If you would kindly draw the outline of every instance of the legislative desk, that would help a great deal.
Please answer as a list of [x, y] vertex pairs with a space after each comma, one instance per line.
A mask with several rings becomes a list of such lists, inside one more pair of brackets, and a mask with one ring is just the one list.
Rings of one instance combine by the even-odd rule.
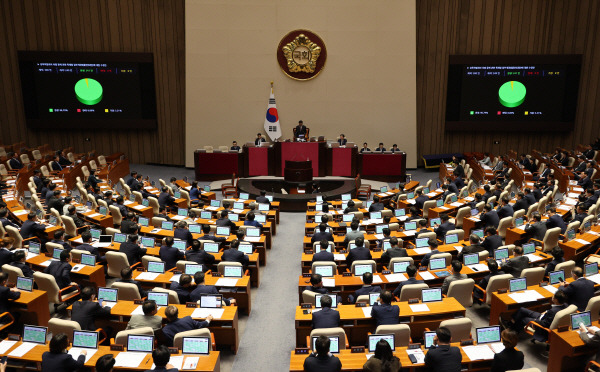
[[[142, 216], [150, 219], [151, 220], [154, 215], [154, 213], [153, 208], [149, 206], [147, 208], [143, 205], [136, 202], [134, 202], [130, 200], [124, 200], [123, 204], [128, 210], [129, 211]], [[112, 223], [112, 217], [111, 219], [111, 225]], [[126, 216], [121, 216], [124, 217]]]
[[348, 147], [332, 146], [328, 152], [329, 161], [327, 163], [327, 175], [346, 177], [356, 177], [357, 173], [357, 159], [358, 149], [356, 146]]
[[[206, 201], [215, 200], [216, 198], [216, 193], [211, 191], [207, 192], [203, 190], [200, 190], [201, 199]], [[191, 189], [191, 184], [183, 180], [176, 180], [175, 182], [179, 187], [183, 188], [189, 193]], [[232, 172], [231, 174], [235, 173], [236, 172]]]
[[[44, 352], [49, 351], [49, 344], [35, 346], [35, 347], [21, 357], [13, 356], [8, 356], [8, 368], [12, 367], [20, 369], [24, 368], [27, 369], [41, 370], [41, 366], [42, 356]], [[186, 354], [184, 357], [184, 365], [186, 358], [192, 357], [198, 357], [199, 359], [196, 369], [192, 370], [206, 372], [210, 371], [215, 372], [220, 372], [220, 351], [211, 351], [209, 355], [198, 355]], [[95, 354], [83, 365], [88, 369], [95, 370], [95, 366], [98, 359], [102, 356], [107, 354], [111, 354], [116, 358], [120, 351], [112, 351], [109, 346], [99, 346]], [[151, 370], [153, 362], [150, 352], [143, 359], [142, 363], [136, 368], [114, 367], [114, 370], [123, 371], [140, 371]], [[23, 341], [19, 341], [8, 349], [5, 355], [7, 355], [21, 345]], [[181, 353], [171, 355], [174, 356], [181, 355]]]
[[266, 143], [262, 146], [255, 146], [253, 144], [247, 144], [242, 147], [243, 153], [243, 171], [239, 172], [240, 176], [245, 177], [275, 175], [276, 171], [275, 154], [274, 147], [266, 144]]
[[130, 174], [130, 168], [129, 159], [125, 157], [121, 160], [119, 155], [123, 154], [114, 154], [106, 158], [108, 166], [103, 168], [99, 169], [96, 175], [98, 178], [108, 180], [113, 184], [117, 184], [120, 178], [123, 178]]
[[49, 302], [47, 294], [45, 291], [35, 289], [31, 292], [21, 291], [20, 298], [9, 302], [11, 311], [18, 311], [21, 315], [19, 322], [23, 324], [29, 324], [43, 326], [47, 326], [50, 317], [49, 306]]
[[[104, 266], [97, 264], [94, 266], [83, 265], [70, 262], [71, 268], [77, 266], [76, 271], [72, 270], [70, 274], [73, 281], [79, 284], [83, 287], [89, 285], [102, 287], [106, 285]], [[42, 263], [44, 263], [52, 259], [52, 257], [48, 257], [43, 254], [40, 254], [30, 258], [28, 253], [28, 257], [26, 261], [35, 271], [43, 272], [48, 267]]]
[[[578, 260], [582, 259], [589, 254], [593, 252], [589, 251], [597, 245], [600, 240], [600, 226], [595, 225], [588, 232], [581, 234], [577, 234], [575, 239], [567, 241], [560, 240], [558, 244], [563, 251], [565, 260]], [[588, 244], [584, 244], [577, 239], [589, 242]]]
[[286, 161], [303, 161], [310, 160], [312, 164], [312, 177], [322, 177], [327, 175], [327, 141], [309, 142], [296, 142], [286, 141], [284, 142], [274, 142], [274, 161], [275, 175], [279, 177], [285, 176]]
[[[569, 330], [561, 332], [557, 330], [552, 330], [549, 337], [550, 343], [548, 366], [548, 372], [576, 372], [583, 371], [587, 361], [595, 355], [598, 350], [597, 348], [587, 346], [580, 337], [578, 330]], [[598, 321], [593, 321], [592, 325], [598, 327], [600, 324]]]
[[[442, 301], [426, 303], [430, 311], [413, 311], [411, 307], [415, 305], [407, 302], [393, 302], [392, 305], [398, 305], [400, 309], [399, 323], [409, 325], [411, 329], [411, 337], [414, 339], [421, 339], [426, 328], [433, 329], [437, 329], [441, 321], [458, 317], [465, 317], [466, 310], [454, 297], [445, 297]], [[340, 314], [340, 326], [344, 329], [350, 345], [362, 345], [366, 344], [368, 332], [374, 333], [376, 328], [375, 322], [371, 318], [371, 316], [365, 316], [363, 309], [370, 309], [370, 307], [357, 307], [354, 304], [350, 305], [338, 305], [337, 309]], [[297, 305], [295, 315], [296, 343], [297, 347], [306, 347], [306, 337], [309, 336], [312, 329], [312, 312], [313, 308], [309, 314], [304, 314], [302, 307]]]
[[242, 154], [237, 151], [222, 152], [220, 151], [209, 152], [201, 150], [196, 150], [194, 153], [195, 177], [197, 179], [208, 180], [231, 177], [232, 174], [241, 174], [243, 170], [243, 159]]
[[395, 181], [402, 180], [403, 182], [406, 174], [406, 155], [404, 152], [388, 153], [382, 153], [375, 152], [371, 153], [363, 153], [358, 155], [358, 168], [360, 173], [363, 178], [381, 178], [390, 179]]

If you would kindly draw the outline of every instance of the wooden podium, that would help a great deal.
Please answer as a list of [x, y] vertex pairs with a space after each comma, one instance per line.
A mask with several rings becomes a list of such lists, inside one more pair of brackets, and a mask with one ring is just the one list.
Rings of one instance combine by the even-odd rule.
[[300, 183], [311, 182], [313, 178], [312, 160], [300, 161], [285, 160], [284, 177], [284, 181], [292, 183]]

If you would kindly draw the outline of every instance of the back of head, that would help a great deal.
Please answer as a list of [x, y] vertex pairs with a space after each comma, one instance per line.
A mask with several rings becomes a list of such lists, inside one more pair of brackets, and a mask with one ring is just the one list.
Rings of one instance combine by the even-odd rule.
[[436, 239], [435, 238], [431, 238], [428, 240], [428, 244], [429, 246], [432, 250], [437, 249], [438, 245], [438, 243]]
[[62, 262], [66, 262], [70, 257], [70, 252], [66, 250], [62, 250], [60, 254], [60, 261]]
[[192, 283], [192, 276], [188, 274], [182, 274], [179, 279], [179, 284], [182, 286], [188, 285]]
[[427, 226], [427, 221], [424, 219], [422, 219], [418, 221], [419, 226], [422, 228], [426, 228]]
[[328, 337], [323, 335], [322, 335], [317, 338], [317, 339], [315, 343], [315, 348], [318, 356], [324, 356], [328, 354], [330, 347], [330, 341]]
[[563, 258], [564, 254], [564, 251], [558, 246], [557, 246], [552, 249], [551, 253], [554, 259], [558, 260], [559, 259]]
[[164, 345], [160, 345], [152, 352], [152, 356], [154, 363], [156, 367], [164, 367], [169, 363], [170, 359], [170, 355], [168, 347]]
[[132, 271], [131, 267], [126, 267], [122, 269], [120, 273], [121, 274], [121, 278], [127, 280], [132, 278]]
[[389, 240], [391, 246], [397, 246], [399, 242], [398, 243], [398, 238], [396, 237], [391, 237]]
[[557, 291], [554, 295], [554, 297], [558, 303], [562, 305], [563, 304], [567, 301], [567, 297], [565, 293], [561, 290], [559, 291]]
[[440, 218], [442, 222], [445, 222], [449, 221], [449, 215], [445, 213], [440, 215]]
[[310, 280], [310, 284], [313, 286], [317, 285], [322, 282], [322, 276], [319, 274], [315, 274], [314, 272], [311, 276]]
[[376, 345], [376, 348], [374, 357], [378, 359], [382, 362], [382, 371], [392, 371], [391, 367], [389, 364], [394, 357], [392, 349], [389, 343], [385, 340], [379, 340]]
[[518, 336], [516, 332], [510, 329], [504, 329], [501, 334], [501, 338], [502, 342], [506, 349], [507, 348], [514, 348], [517, 346], [518, 340]]
[[82, 241], [85, 242], [89, 242], [92, 238], [92, 236], [90, 232], [88, 231], [84, 231], [81, 235]]
[[62, 353], [68, 346], [69, 345], [69, 341], [67, 335], [64, 333], [59, 333], [55, 335], [54, 335], [50, 341], [49, 345], [49, 349], [51, 353], [58, 354]]
[[410, 264], [406, 269], [406, 272], [409, 278], [411, 277], [415, 277], [416, 274], [418, 269], [417, 268], [414, 264]]
[[453, 260], [451, 263], [452, 269], [454, 273], [460, 273], [460, 272], [462, 269], [463, 265], [461, 261], [457, 260]]
[[352, 231], [354, 231], [358, 230], [359, 223], [355, 221], [353, 221], [350, 226]]
[[576, 266], [572, 271], [573, 274], [579, 278], [583, 277], [583, 271], [581, 267]]
[[95, 293], [94, 287], [88, 286], [86, 287], [84, 287], [80, 295], [81, 295], [81, 299], [85, 301], [90, 300]]
[[364, 285], [365, 284], [372, 284], [373, 280], [373, 274], [369, 272], [365, 272], [364, 274], [363, 272], [363, 277], [362, 277]]
[[172, 305], [169, 305], [165, 310], [165, 315], [168, 322], [173, 322], [177, 320], [178, 318], [178, 308]]
[[329, 241], [324, 239], [322, 240], [321, 240], [319, 244], [320, 244], [321, 251], [322, 250], [327, 250], [329, 246]]
[[253, 212], [249, 212], [246, 217], [246, 219], [250, 221], [254, 221], [255, 219], [255, 214]]
[[201, 247], [201, 243], [196, 239], [195, 238], [192, 242], [191, 247], [192, 251], [199, 251], [200, 247]]
[[174, 238], [169, 236], [164, 239], [164, 244], [169, 247], [173, 246], [174, 242]]
[[524, 252], [522, 247], [518, 246], [516, 248], [515, 246], [514, 253], [516, 255], [523, 255]]
[[155, 301], [145, 300], [142, 306], [142, 310], [145, 316], [146, 315], [152, 315], [152, 314], [156, 309], [156, 303]]
[[108, 372], [112, 371], [116, 361], [113, 356], [112, 354], [107, 354], [102, 356], [96, 361], [95, 368], [96, 372]]
[[319, 226], [319, 231], [323, 233], [324, 232], [326, 231], [327, 227], [328, 226], [324, 223], [321, 223]]
[[439, 327], [436, 331], [437, 339], [438, 337], [439, 342], [444, 343], [446, 344], [451, 342], [451, 332], [448, 328], [444, 327]]
[[498, 270], [498, 264], [496, 260], [491, 258], [490, 258], [486, 261], [490, 272], [492, 273], [496, 273]]
[[202, 226], [202, 230], [205, 235], [209, 234], [211, 229], [211, 226], [207, 224], [206, 224]]
[[321, 299], [321, 306], [325, 308], [331, 308], [332, 304], [332, 298], [329, 296], [322, 296]]
[[196, 285], [199, 285], [203, 283], [204, 281], [205, 274], [203, 272], [199, 271], [197, 271], [194, 275], [194, 281]]
[[364, 238], [362, 237], [357, 237], [355, 240], [356, 247], [363, 247], [364, 243]]
[[481, 241], [480, 240], [479, 236], [475, 234], [471, 234], [469, 238], [471, 244], [477, 244]]
[[381, 292], [380, 296], [382, 303], [387, 304], [391, 304], [392, 300], [392, 293], [388, 290]]
[[133, 243], [137, 242], [138, 238], [138, 235], [136, 234], [130, 234], [128, 237], [129, 242]]

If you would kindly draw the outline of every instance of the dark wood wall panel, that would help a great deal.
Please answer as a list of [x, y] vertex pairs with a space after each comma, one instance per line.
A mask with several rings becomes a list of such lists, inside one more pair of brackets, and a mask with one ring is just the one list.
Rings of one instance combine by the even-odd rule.
[[[521, 152], [533, 149], [549, 150], [557, 146], [572, 148], [581, 143], [588, 143], [600, 134], [600, 6], [600, 2], [595, 0], [442, 0], [417, 0], [417, 114], [419, 163], [422, 164], [421, 154], [469, 151], [490, 151], [496, 154], [502, 154], [511, 149]], [[575, 126], [572, 131], [561, 134], [544, 133], [486, 132], [446, 132], [444, 128], [446, 104], [446, 86], [448, 66], [448, 56], [455, 54], [582, 54], [583, 58], [579, 100]], [[500, 140], [500, 145], [494, 145], [493, 140]]]
[[[185, 145], [185, 49], [184, 0], [1, 0], [0, 5], [0, 143], [7, 144], [24, 141], [32, 147], [47, 143], [56, 148], [72, 146], [78, 151], [93, 149], [105, 154], [124, 151], [134, 163], [154, 163], [183, 165]], [[115, 131], [103, 131], [75, 130], [69, 131], [31, 130], [26, 127], [21, 93], [17, 55], [18, 50], [74, 51], [89, 52], [154, 52], [158, 124], [157, 130]]]

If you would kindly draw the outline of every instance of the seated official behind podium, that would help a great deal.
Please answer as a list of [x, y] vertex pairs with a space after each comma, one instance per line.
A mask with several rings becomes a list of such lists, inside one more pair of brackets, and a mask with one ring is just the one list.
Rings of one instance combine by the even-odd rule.
[[347, 139], [346, 139], [344, 134], [340, 134], [340, 135], [337, 141], [340, 146], [345, 146], [347, 143]]
[[306, 358], [303, 365], [304, 372], [340, 372], [342, 368], [342, 364], [338, 357], [333, 355], [329, 352], [330, 348], [330, 338], [321, 334], [317, 339], [315, 343], [315, 351]]
[[376, 326], [385, 325], [393, 325], [399, 323], [399, 314], [400, 310], [398, 305], [392, 305], [392, 293], [387, 290], [381, 293], [376, 303], [372, 306], [371, 311], [371, 315], [375, 322]]
[[54, 372], [58, 371], [65, 372], [76, 371], [83, 367], [88, 352], [83, 348], [76, 361], [70, 354], [68, 354], [66, 349], [69, 345], [69, 340], [66, 334], [62, 333], [58, 333], [51, 338], [49, 345], [49, 351], [42, 353], [41, 372]]
[[300, 138], [304, 139], [307, 137], [308, 133], [308, 129], [304, 124], [302, 120], [301, 119], [298, 123], [298, 124], [294, 129], [294, 138], [296, 139]]
[[386, 151], [386, 150], [383, 143], [380, 142], [378, 146], [378, 147], [373, 151], [382, 153]]
[[255, 146], [262, 146], [264, 144], [265, 140], [262, 136], [262, 134], [261, 133], [257, 133], [257, 137], [254, 142]]
[[194, 321], [189, 315], [179, 319], [178, 308], [170, 304], [165, 310], [165, 315], [168, 323], [163, 328], [163, 333], [169, 346], [173, 346], [173, 340], [176, 334], [181, 332], [204, 328], [208, 327], [213, 318], [213, 315], [208, 315], [205, 321]]
[[397, 144], [393, 144], [392, 148], [389, 150], [393, 153], [401, 152], [401, 151], [398, 146]]
[[154, 349], [152, 353], [152, 357], [155, 367], [154, 369], [145, 371], [146, 372], [156, 371], [167, 372], [176, 372], [179, 370], [169, 363], [170, 359], [170, 353], [168, 347], [164, 346], [165, 345], [160, 345]]
[[393, 351], [391, 345], [385, 340], [379, 340], [376, 345], [376, 347], [374, 355], [368, 359], [368, 360], [363, 366], [363, 371], [374, 372], [395, 372], [400, 370], [401, 366], [400, 361], [397, 357], [393, 355]]
[[142, 305], [142, 310], [144, 314], [137, 314], [131, 315], [130, 321], [128, 323], [126, 329], [128, 330], [141, 328], [146, 327], [151, 327], [155, 332], [162, 329], [162, 317], [157, 315], [157, 307], [155, 301], [145, 300]]
[[321, 296], [321, 311], [312, 311], [312, 325], [313, 329], [326, 328], [330, 328], [339, 327], [340, 323], [340, 315], [337, 310], [331, 309], [332, 303], [332, 298], [329, 296]]
[[363, 148], [361, 148], [360, 153], [371, 152], [371, 150], [372, 149], [368, 148], [367, 142], [363, 143]]
[[436, 331], [432, 345], [425, 356], [425, 366], [428, 367], [430, 372], [460, 372], [462, 368], [461, 369], [462, 356], [459, 348], [451, 345], [451, 331], [445, 327], [439, 327]]
[[349, 303], [355, 303], [359, 296], [364, 295], [368, 295], [371, 293], [381, 293], [381, 287], [372, 285], [373, 279], [373, 273], [365, 272], [362, 277], [364, 285], [348, 297]]
[[230, 151], [238, 151], [240, 150], [240, 146], [238, 146], [237, 141], [233, 141], [232, 144], [231, 148], [230, 146]]

